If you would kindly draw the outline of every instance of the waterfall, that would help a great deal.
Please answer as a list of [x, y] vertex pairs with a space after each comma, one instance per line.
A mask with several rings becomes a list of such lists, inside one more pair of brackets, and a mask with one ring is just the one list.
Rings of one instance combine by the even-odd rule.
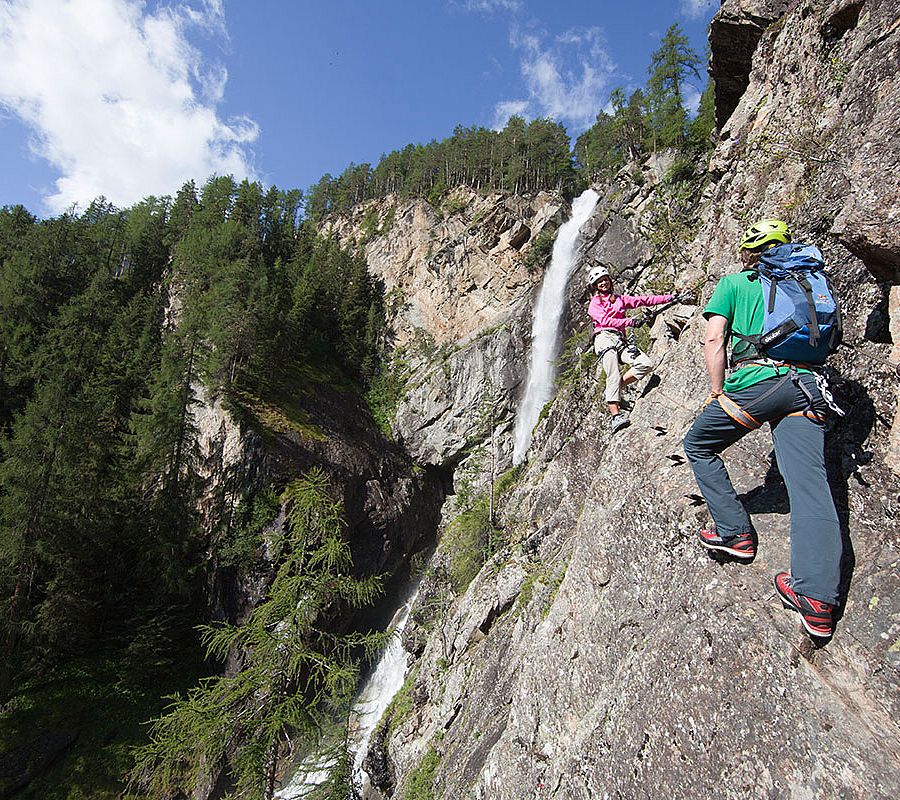
[[402, 687], [407, 674], [409, 655], [402, 645], [402, 633], [405, 628], [412, 607], [418, 594], [418, 585], [395, 614], [390, 624], [395, 633], [387, 647], [383, 651], [371, 673], [358, 694], [354, 709], [356, 719], [355, 738], [358, 743], [354, 761], [354, 774], [363, 781], [363, 789], [368, 781], [368, 775], [362, 771], [362, 765], [365, 758], [372, 733], [393, 698]]
[[[351, 735], [354, 745], [354, 777], [358, 787], [365, 789], [369, 783], [369, 778], [362, 768], [372, 733], [393, 698], [403, 685], [408, 667], [408, 654], [401, 642], [401, 635], [407, 623], [412, 606], [418, 594], [417, 582], [394, 615], [389, 626], [394, 629], [394, 634], [382, 652], [368, 677], [361, 687], [355, 699], [351, 719]], [[327, 779], [332, 764], [312, 754], [287, 784], [275, 794], [278, 800], [299, 800], [309, 794], [313, 788]]]
[[514, 436], [513, 464], [518, 464], [523, 461], [532, 440], [532, 432], [544, 405], [552, 398], [555, 373], [555, 361], [559, 354], [559, 325], [563, 310], [568, 281], [576, 266], [576, 249], [580, 228], [591, 214], [599, 199], [598, 194], [589, 188], [573, 202], [571, 218], [560, 227], [554, 244], [550, 266], [546, 271], [534, 310], [531, 338], [532, 342], [526, 390], [517, 415]]

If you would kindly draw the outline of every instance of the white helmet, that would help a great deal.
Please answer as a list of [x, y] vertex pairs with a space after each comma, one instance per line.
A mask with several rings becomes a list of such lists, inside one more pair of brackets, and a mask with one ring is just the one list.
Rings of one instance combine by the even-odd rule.
[[600, 278], [607, 277], [611, 277], [609, 271], [605, 266], [597, 265], [592, 268], [589, 272], [587, 278], [588, 285], [593, 286]]

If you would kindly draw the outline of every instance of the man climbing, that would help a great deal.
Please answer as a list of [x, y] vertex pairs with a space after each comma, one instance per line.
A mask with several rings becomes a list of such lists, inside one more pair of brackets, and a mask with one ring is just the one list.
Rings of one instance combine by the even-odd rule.
[[[703, 347], [710, 384], [710, 398], [683, 441], [685, 451], [714, 522], [713, 529], [698, 532], [702, 546], [748, 562], [756, 556], [756, 540], [750, 518], [735, 493], [719, 453], [765, 422], [770, 422], [778, 468], [786, 484], [791, 509], [791, 571], [775, 574], [774, 585], [785, 606], [798, 612], [806, 630], [815, 637], [830, 637], [833, 632], [833, 611], [838, 598], [842, 544], [838, 518], [827, 481], [824, 459], [824, 416], [831, 403], [826, 387], [813, 371], [799, 364], [760, 356], [762, 343], [753, 338], [762, 333], [767, 306], [761, 290], [760, 258], [774, 259], [776, 248], [791, 242], [791, 234], [784, 221], [767, 219], [753, 224], [745, 233], [739, 246], [743, 270], [720, 279], [703, 313], [708, 322]], [[731, 334], [732, 370], [726, 379], [726, 337]], [[814, 314], [811, 327], [819, 334]], [[802, 247], [789, 245], [781, 250]]]
[[[611, 417], [610, 427], [612, 434], [631, 424], [627, 412], [620, 410], [621, 400], [621, 388], [637, 381], [649, 374], [653, 367], [652, 361], [633, 344], [629, 344], [625, 338], [625, 330], [645, 323], [647, 318], [626, 318], [624, 310], [667, 303], [675, 299], [675, 295], [642, 295], [632, 296], [615, 294], [611, 277], [607, 267], [599, 265], [591, 269], [588, 275], [588, 287], [592, 293], [587, 312], [594, 324], [594, 349], [606, 374], [605, 397]], [[620, 373], [619, 359], [630, 367], [623, 377]]]

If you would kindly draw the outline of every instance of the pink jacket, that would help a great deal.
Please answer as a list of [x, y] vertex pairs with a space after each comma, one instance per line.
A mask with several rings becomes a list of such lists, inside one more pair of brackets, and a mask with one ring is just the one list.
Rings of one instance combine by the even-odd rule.
[[644, 306], [651, 306], [666, 303], [673, 299], [674, 295], [670, 294], [660, 295], [644, 295], [634, 296], [613, 294], [609, 295], [594, 294], [589, 304], [588, 313], [594, 323], [594, 331], [611, 330], [622, 332], [628, 327], [634, 327], [637, 320], [625, 316], [623, 311]]

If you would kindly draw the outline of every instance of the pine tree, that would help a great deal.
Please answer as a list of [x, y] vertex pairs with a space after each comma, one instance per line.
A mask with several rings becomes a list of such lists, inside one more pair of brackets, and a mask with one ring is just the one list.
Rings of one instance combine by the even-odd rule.
[[379, 578], [352, 578], [350, 550], [344, 536], [343, 508], [333, 498], [324, 472], [315, 469], [285, 489], [286, 528], [273, 531], [267, 546], [277, 562], [277, 571], [266, 596], [243, 625], [204, 626], [202, 636], [209, 658], [237, 657], [244, 666], [235, 673], [211, 678], [175, 701], [168, 713], [153, 722], [150, 743], [138, 750], [131, 782], [153, 798], [165, 798], [181, 792], [188, 795], [196, 784], [226, 769], [234, 795], [249, 800], [272, 800], [280, 756], [289, 739], [299, 737], [312, 745], [333, 717], [334, 708], [345, 708], [358, 676], [353, 654], [361, 648], [371, 653], [385, 642], [385, 635], [333, 633], [323, 625], [338, 603], [357, 608], [370, 603], [380, 590]]
[[711, 149], [713, 145], [712, 136], [716, 128], [715, 109], [715, 91], [714, 82], [711, 77], [701, 96], [697, 115], [689, 126], [687, 143], [697, 151], [706, 151]]
[[684, 141], [688, 117], [683, 104], [683, 85], [689, 75], [693, 75], [699, 82], [701, 61], [678, 25], [674, 24], [669, 27], [658, 48], [651, 57], [650, 76], [647, 87], [646, 100], [654, 151], [657, 147], [678, 146]]

